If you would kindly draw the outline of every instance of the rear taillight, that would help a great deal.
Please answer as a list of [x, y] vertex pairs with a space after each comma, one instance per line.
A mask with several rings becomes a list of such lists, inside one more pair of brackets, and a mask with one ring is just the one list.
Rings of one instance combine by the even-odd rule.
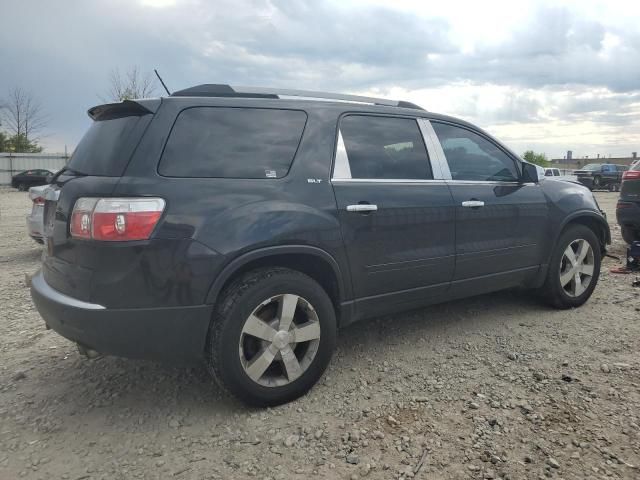
[[640, 179], [640, 171], [635, 170], [633, 171], [626, 171], [623, 173], [622, 180], [639, 179]]
[[625, 208], [629, 208], [633, 206], [631, 203], [624, 202], [618, 201], [616, 205], [616, 208], [617, 210]]
[[105, 241], [121, 241], [144, 240], [149, 238], [162, 214], [165, 206], [165, 201], [160, 198], [90, 198], [79, 198], [76, 202], [71, 216], [70, 229], [71, 236], [75, 238]]
[[32, 201], [34, 205], [40, 205], [38, 206], [44, 205], [45, 201], [44, 197], [38, 196], [40, 197], [33, 198]]

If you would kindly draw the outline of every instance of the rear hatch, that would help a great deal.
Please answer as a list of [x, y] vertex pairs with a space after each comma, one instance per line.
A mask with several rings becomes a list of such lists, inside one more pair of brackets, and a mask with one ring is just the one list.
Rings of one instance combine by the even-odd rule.
[[87, 111], [93, 122], [74, 152], [67, 166], [55, 175], [45, 194], [44, 217], [44, 230], [46, 250], [43, 260], [43, 272], [46, 282], [55, 289], [80, 300], [90, 301], [90, 289], [92, 273], [99, 259], [96, 253], [96, 245], [72, 239], [69, 232], [69, 224], [71, 213], [77, 199], [83, 197], [110, 197], [113, 192], [160, 104], [160, 100], [142, 100], [100, 105]]

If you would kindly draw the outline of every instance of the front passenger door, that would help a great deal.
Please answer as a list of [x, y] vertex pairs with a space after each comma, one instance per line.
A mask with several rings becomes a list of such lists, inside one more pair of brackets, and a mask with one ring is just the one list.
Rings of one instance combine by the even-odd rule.
[[452, 123], [431, 121], [431, 124], [441, 145], [451, 177], [449, 184], [456, 207], [456, 263], [452, 286], [452, 294], [457, 290], [463, 293], [479, 293], [509, 286], [520, 282], [537, 271], [543, 257], [548, 225], [548, 210], [546, 198], [538, 184], [521, 182], [519, 163], [489, 137], [468, 127]]

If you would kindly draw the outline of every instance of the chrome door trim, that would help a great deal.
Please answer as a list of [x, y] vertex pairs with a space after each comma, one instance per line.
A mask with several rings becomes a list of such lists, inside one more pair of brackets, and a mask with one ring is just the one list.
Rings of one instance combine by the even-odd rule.
[[442, 180], [420, 179], [373, 179], [351, 178], [333, 178], [332, 181], [334, 183], [367, 183], [390, 184], [417, 184], [446, 185], [446, 181]]
[[423, 136], [429, 155], [429, 159], [431, 162], [434, 179], [451, 180], [451, 174], [444, 152], [435, 132], [429, 120], [424, 118], [417, 118], [418, 124]]

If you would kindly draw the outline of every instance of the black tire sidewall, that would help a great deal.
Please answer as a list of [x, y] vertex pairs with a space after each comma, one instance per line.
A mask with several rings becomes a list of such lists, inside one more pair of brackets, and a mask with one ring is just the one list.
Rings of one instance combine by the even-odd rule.
[[[602, 258], [598, 239], [593, 231], [587, 227], [582, 225], [574, 225], [567, 228], [560, 236], [550, 260], [549, 269], [547, 280], [548, 294], [552, 295], [552, 301], [555, 306], [561, 308], [569, 308], [581, 306], [588, 300], [596, 286], [599, 276]], [[560, 268], [563, 253], [570, 243], [578, 239], [583, 239], [589, 242], [594, 254], [594, 273], [590, 284], [582, 295], [576, 297], [572, 297], [567, 294], [560, 283]]]
[[[276, 405], [290, 401], [302, 395], [312, 387], [322, 375], [330, 361], [336, 343], [336, 321], [334, 308], [331, 300], [319, 284], [306, 275], [291, 271], [281, 270], [246, 288], [229, 312], [227, 318], [213, 320], [224, 322], [212, 347], [220, 349], [216, 356], [219, 363], [216, 368], [219, 378], [230, 392], [249, 404], [259, 406]], [[239, 354], [239, 342], [244, 322], [256, 307], [268, 298], [286, 293], [299, 295], [309, 302], [316, 311], [320, 323], [321, 335], [318, 350], [311, 364], [303, 374], [295, 381], [281, 387], [267, 387], [257, 384], [247, 376], [241, 364]]]

